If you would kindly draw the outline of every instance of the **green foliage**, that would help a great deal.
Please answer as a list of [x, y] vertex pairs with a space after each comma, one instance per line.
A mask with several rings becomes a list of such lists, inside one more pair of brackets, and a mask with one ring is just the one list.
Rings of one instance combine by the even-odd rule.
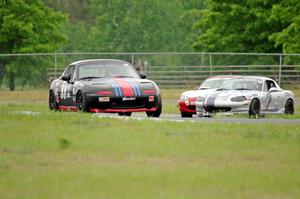
[[94, 41], [89, 47], [88, 51], [97, 50], [95, 51], [118, 52], [132, 52], [155, 51], [176, 51], [180, 46], [181, 41], [183, 37], [180, 27], [178, 23], [180, 16], [183, 12], [182, 6], [175, 3], [154, 0], [144, 1], [137, 0], [129, 1], [118, 1], [92, 0], [91, 5], [91, 9], [95, 18], [95, 24], [91, 29], [90, 39]]
[[46, 7], [38, 0], [8, 0], [6, 1], [2, 1], [0, 9], [0, 44], [2, 47], [0, 50], [1, 53], [16, 53], [39, 52], [52, 52], [58, 48], [66, 39], [60, 32], [61, 24], [66, 19], [63, 15], [52, 10]]
[[[37, 0], [2, 0], [0, 4], [1, 5], [0, 10], [0, 53], [21, 53], [44, 52], [52, 52], [59, 48], [62, 43], [66, 41], [66, 37], [61, 32], [61, 28], [62, 22], [66, 21], [65, 16], [50, 9]], [[46, 69], [40, 65], [34, 65], [37, 63], [32, 63], [29, 61], [34, 59], [15, 58], [17, 59], [8, 58], [7, 60], [2, 59], [1, 70], [5, 72], [0, 77], [2, 83], [2, 79], [6, 73], [10, 90], [14, 90], [15, 86], [15, 79], [19, 76], [21, 76], [29, 81], [33, 79], [32, 83], [36, 86], [35, 79], [40, 79]], [[3, 70], [4, 66], [6, 70]]]
[[291, 53], [300, 52], [300, 15], [299, 17], [300, 9], [300, 4], [298, 0], [284, 0], [279, 3], [274, 5], [273, 6], [269, 20], [272, 24], [280, 24], [282, 28], [282, 30], [277, 32], [274, 32], [269, 38], [270, 40], [275, 42], [275, 46], [282, 46], [283, 50], [283, 53]]
[[74, 1], [68, 0], [64, 1], [54, 0], [44, 0], [46, 4], [57, 10], [68, 13], [70, 24], [66, 24], [64, 29], [69, 39], [68, 43], [62, 48], [63, 51], [74, 52], [142, 52], [165, 51], [190, 51], [192, 42], [194, 41], [193, 28], [192, 30], [193, 23], [199, 19], [199, 15], [196, 13], [196, 9], [202, 8], [203, 4], [196, 0], [190, 0], [186, 1], [180, 0], [163, 1], [157, 0], [133, 0], [129, 1], [117, 0], [112, 1], [102, 0], [94, 0]]
[[192, 46], [193, 42], [197, 39], [197, 37], [200, 33], [200, 31], [194, 29], [194, 24], [201, 19], [201, 14], [200, 10], [193, 8], [191, 9], [186, 11], [181, 15], [180, 20], [181, 28], [184, 30], [182, 30], [185, 35], [184, 39], [182, 43], [184, 49], [186, 49], [189, 53], [189, 51], [193, 51]]
[[90, 1], [92, 0], [42, 0], [47, 6], [59, 11], [64, 12], [68, 17], [70, 23], [73, 24], [80, 22], [90, 23], [92, 19], [90, 9]]
[[270, 53], [279, 52], [277, 53], [286, 52], [299, 52], [300, 44], [299, 36], [300, 30], [300, 17], [299, 19], [300, 5], [298, 0], [279, 0], [275, 1], [271, 0], [260, 0], [256, 1], [250, 0], [234, 1], [206, 0], [207, 8], [201, 11], [202, 17], [196, 24], [196, 28], [201, 32], [193, 46], [196, 51], [243, 52], [266, 52]]

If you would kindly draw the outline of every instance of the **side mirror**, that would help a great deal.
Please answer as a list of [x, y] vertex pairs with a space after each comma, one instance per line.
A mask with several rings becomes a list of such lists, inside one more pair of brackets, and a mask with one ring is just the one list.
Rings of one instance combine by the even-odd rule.
[[70, 81], [71, 77], [70, 74], [66, 74], [64, 75], [60, 78], [64, 81]]
[[146, 78], [146, 74], [142, 73], [139, 73], [139, 76], [143, 79], [145, 79]]
[[271, 87], [268, 92], [270, 93], [274, 92], [278, 92], [278, 89], [275, 87]]

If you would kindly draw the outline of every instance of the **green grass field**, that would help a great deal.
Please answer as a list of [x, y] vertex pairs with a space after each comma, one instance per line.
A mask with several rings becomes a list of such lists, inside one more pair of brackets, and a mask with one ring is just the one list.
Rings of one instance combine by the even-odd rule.
[[132, 119], [98, 118], [90, 114], [67, 112], [48, 112], [45, 95], [48, 91], [33, 91], [31, 92], [0, 92], [0, 198], [8, 199], [13, 198], [26, 198], [30, 199], [41, 198], [131, 198], [254, 198], [300, 198], [300, 125], [268, 124], [231, 124], [196, 122], [177, 122], [144, 120], [140, 121]]

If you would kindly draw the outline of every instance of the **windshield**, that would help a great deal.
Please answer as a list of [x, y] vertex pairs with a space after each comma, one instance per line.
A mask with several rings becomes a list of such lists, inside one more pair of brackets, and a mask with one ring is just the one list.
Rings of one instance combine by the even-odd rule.
[[226, 79], [209, 79], [207, 80], [206, 80], [200, 85], [199, 90], [206, 89], [214, 89], [218, 88], [223, 84]]
[[78, 78], [80, 79], [89, 78], [94, 78], [113, 77], [120, 77], [120, 78], [124, 77], [131, 78], [140, 78], [139, 76], [133, 68], [128, 64], [111, 65], [107, 65], [96, 63], [92, 63], [94, 64], [87, 64], [79, 66], [78, 74]]
[[221, 90], [252, 90], [261, 91], [262, 87], [262, 81], [257, 79], [229, 79], [224, 82], [224, 84], [218, 89]]

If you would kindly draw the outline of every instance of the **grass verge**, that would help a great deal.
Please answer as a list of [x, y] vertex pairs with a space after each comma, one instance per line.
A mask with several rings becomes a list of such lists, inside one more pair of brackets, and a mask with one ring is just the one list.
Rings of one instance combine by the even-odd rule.
[[138, 121], [130, 119], [98, 118], [90, 114], [67, 112], [49, 112], [43, 102], [29, 103], [7, 103], [1, 102], [0, 110], [0, 198], [119, 198], [221, 198], [300, 198], [300, 125], [268, 124], [223, 124], [198, 122]]

